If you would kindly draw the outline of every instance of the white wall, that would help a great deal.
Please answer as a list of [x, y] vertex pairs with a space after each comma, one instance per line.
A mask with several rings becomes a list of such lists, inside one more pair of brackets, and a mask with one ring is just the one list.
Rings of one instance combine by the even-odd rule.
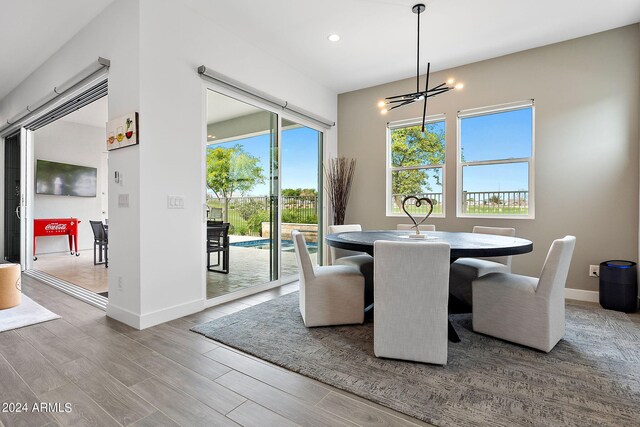
[[[204, 143], [206, 139], [204, 83], [195, 70], [203, 64], [244, 83], [325, 117], [335, 119], [337, 114], [337, 98], [336, 94], [216, 25], [215, 20], [195, 12], [192, 7], [201, 5], [205, 0], [192, 0], [178, 3], [141, 0], [141, 89], [141, 133], [143, 140], [140, 146], [141, 192], [141, 245], [142, 311], [145, 325], [155, 323], [163, 310], [172, 309], [175, 316], [190, 310], [204, 299], [204, 242], [203, 205], [205, 201], [204, 174]], [[167, 194], [185, 196], [185, 210], [167, 210]], [[328, 135], [335, 153], [335, 130]]]
[[[634, 25], [443, 71], [432, 75], [432, 81], [440, 82], [451, 76], [465, 83], [464, 91], [440, 95], [429, 102], [429, 114], [445, 113], [446, 117], [446, 218], [429, 218], [439, 230], [470, 231], [474, 225], [515, 227], [519, 236], [534, 241], [534, 253], [513, 257], [513, 268], [516, 273], [538, 276], [552, 240], [568, 234], [576, 235], [577, 242], [567, 284], [569, 288], [591, 291], [598, 290], [598, 279], [588, 277], [588, 266], [610, 259], [638, 260], [638, 153], [640, 94], [640, 62], [639, 25]], [[456, 117], [459, 110], [488, 106], [535, 98], [535, 220], [456, 218]], [[407, 222], [406, 218], [387, 217], [385, 210], [385, 139], [387, 122], [417, 117], [422, 114], [422, 105], [406, 106], [381, 117], [376, 106], [378, 99], [411, 90], [414, 80], [404, 80], [339, 95], [339, 155], [359, 158], [345, 221], [359, 223], [365, 228], [393, 228], [398, 222]]]
[[[337, 94], [216, 25], [215, 19], [202, 16], [192, 8], [206, 4], [205, 0], [190, 0], [183, 2], [166, 2], [147, 0], [117, 0], [0, 103], [0, 119], [10, 117], [100, 56], [112, 60], [109, 75], [109, 119], [134, 110], [140, 113], [140, 145], [109, 152], [109, 171], [120, 171], [125, 179], [121, 185], [109, 180], [110, 261], [108, 314], [135, 327], [145, 327], [202, 309], [205, 296], [204, 280], [205, 270], [203, 207], [205, 200], [204, 175], [204, 144], [206, 140], [205, 85], [196, 72], [196, 67], [203, 64], [253, 87], [332, 120], [337, 118]], [[167, 210], [167, 195], [185, 196], [185, 210]], [[336, 132], [334, 128], [327, 133], [327, 153], [336, 153]], [[130, 194], [130, 208], [118, 208], [118, 194]]]
[[[112, 60], [109, 72], [109, 118], [113, 119], [129, 112], [140, 110], [139, 75], [140, 60], [139, 56], [140, 42], [139, 28], [140, 20], [140, 0], [116, 0], [0, 102], [0, 121], [7, 119], [52, 91], [54, 87], [64, 82], [95, 61], [100, 56]], [[140, 220], [139, 197], [139, 147], [132, 147], [113, 151], [109, 155], [109, 169], [120, 171], [125, 177], [124, 183], [116, 186], [113, 179], [109, 179], [109, 207], [110, 243], [109, 287], [110, 293], [108, 314], [136, 327], [140, 313], [140, 239], [139, 230]], [[117, 200], [120, 193], [129, 194], [132, 201], [130, 208], [117, 208]]]
[[[56, 218], [75, 217], [81, 221], [79, 227], [79, 247], [84, 256], [92, 256], [93, 246], [93, 234], [89, 220], [103, 220], [101, 194], [108, 191], [103, 186], [103, 176], [108, 172], [104, 169], [101, 153], [105, 151], [105, 132], [103, 128], [62, 121], [57, 121], [34, 132], [34, 150], [36, 159], [79, 165], [97, 168], [97, 186], [96, 197], [73, 197], [35, 194], [34, 213], [34, 218]], [[37, 254], [68, 251], [68, 240], [63, 237], [38, 237], [37, 242]]]

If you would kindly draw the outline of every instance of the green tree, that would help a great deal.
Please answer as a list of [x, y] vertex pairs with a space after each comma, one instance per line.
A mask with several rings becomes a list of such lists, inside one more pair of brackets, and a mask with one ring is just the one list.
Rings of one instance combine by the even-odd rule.
[[500, 196], [498, 195], [491, 195], [493, 196], [489, 197], [489, 203], [493, 205], [500, 205], [502, 202], [502, 200]]
[[310, 197], [317, 196], [317, 190], [310, 188], [304, 188], [306, 189], [301, 188], [291, 189], [293, 188], [282, 189], [282, 195], [288, 197]]
[[258, 184], [264, 183], [265, 179], [259, 158], [251, 155], [245, 152], [242, 145], [238, 144], [230, 148], [220, 147], [208, 149], [207, 156], [207, 185], [215, 194], [218, 199], [224, 199], [224, 222], [228, 221], [229, 199], [235, 194], [245, 194], [252, 189]]
[[[445, 158], [445, 138], [444, 131], [430, 123], [422, 134], [420, 125], [392, 130], [391, 136], [391, 167], [402, 167], [444, 164]], [[440, 168], [437, 169], [418, 169], [394, 171], [392, 178], [392, 192], [395, 204], [400, 207], [403, 195], [410, 194], [419, 194], [432, 191], [429, 181], [430, 176], [440, 185]]]
[[235, 211], [240, 214], [241, 218], [247, 221], [251, 216], [260, 211], [267, 209], [265, 203], [269, 200], [265, 197], [260, 199], [264, 201], [254, 200], [249, 200], [242, 203], [237, 204]]

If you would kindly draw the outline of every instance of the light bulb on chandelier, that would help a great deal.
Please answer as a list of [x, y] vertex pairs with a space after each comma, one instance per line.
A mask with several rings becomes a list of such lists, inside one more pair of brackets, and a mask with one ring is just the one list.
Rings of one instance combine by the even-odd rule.
[[456, 83], [452, 77], [446, 81], [429, 89], [430, 63], [427, 61], [426, 80], [423, 92], [420, 88], [420, 14], [426, 10], [425, 4], [417, 4], [412, 7], [412, 12], [418, 14], [417, 23], [417, 44], [416, 77], [416, 92], [387, 97], [384, 101], [379, 101], [377, 106], [381, 108], [380, 114], [385, 114], [397, 108], [417, 102], [424, 101], [422, 119], [422, 132], [424, 132], [427, 112], [427, 102], [428, 98], [433, 97], [453, 89], [461, 90], [465, 85], [462, 83]]

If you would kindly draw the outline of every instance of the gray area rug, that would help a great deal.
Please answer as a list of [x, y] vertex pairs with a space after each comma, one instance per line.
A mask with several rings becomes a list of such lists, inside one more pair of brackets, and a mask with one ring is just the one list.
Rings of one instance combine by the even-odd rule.
[[298, 309], [298, 292], [284, 296], [195, 327], [191, 330], [257, 357], [430, 423], [445, 426], [476, 426], [551, 425], [574, 426], [601, 425], [621, 426], [640, 425], [640, 325], [634, 323], [623, 313], [577, 306], [567, 306], [566, 337], [548, 354], [515, 345], [472, 332], [471, 315], [452, 315], [451, 319], [463, 342], [449, 344], [448, 363], [445, 367], [378, 358], [373, 355], [373, 323], [369, 321], [363, 325], [306, 329]]
[[22, 293], [21, 300], [21, 304], [12, 308], [0, 310], [0, 332], [2, 332], [27, 326], [55, 319], [60, 318], [61, 317], [48, 310], [35, 302]]

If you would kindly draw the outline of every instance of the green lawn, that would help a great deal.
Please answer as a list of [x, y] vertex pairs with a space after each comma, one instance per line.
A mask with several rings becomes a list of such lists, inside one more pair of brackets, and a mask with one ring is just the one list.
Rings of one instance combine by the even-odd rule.
[[[472, 215], [490, 215], [494, 214], [507, 215], [528, 215], [528, 207], [510, 207], [504, 206], [500, 207], [494, 206], [468, 206], [465, 213]], [[411, 207], [407, 210], [413, 215], [422, 216], [426, 215], [427, 209]], [[442, 214], [442, 205], [436, 205], [433, 210], [432, 214]], [[393, 212], [394, 214], [405, 213], [399, 208], [394, 205]]]
[[[426, 215], [427, 211], [425, 208], [419, 207], [421, 208], [417, 208], [414, 206], [409, 206], [408, 211], [410, 213], [413, 215], [423, 216]], [[434, 207], [432, 213], [433, 214], [438, 214], [436, 215], [442, 214], [442, 206], [443, 205], [439, 204], [435, 206]], [[392, 212], [395, 214], [404, 213], [400, 207], [394, 206]]]
[[468, 206], [466, 210], [466, 214], [485, 215], [497, 214], [506, 215], [528, 215], [528, 207], [513, 207], [505, 206], [501, 207], [491, 206]]

